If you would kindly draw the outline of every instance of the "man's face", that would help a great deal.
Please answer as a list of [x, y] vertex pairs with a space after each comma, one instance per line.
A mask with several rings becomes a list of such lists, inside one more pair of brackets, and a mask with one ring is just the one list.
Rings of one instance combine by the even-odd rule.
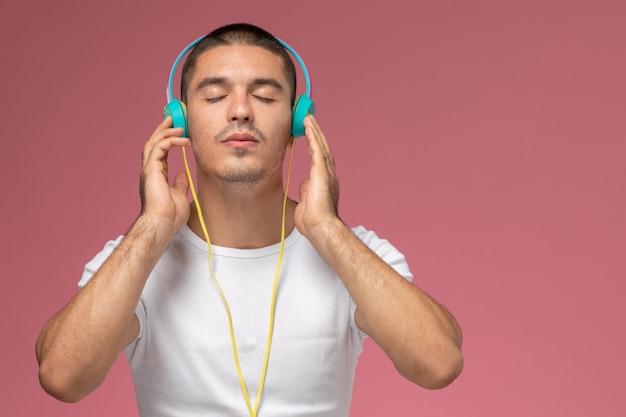
[[223, 181], [255, 183], [267, 177], [282, 178], [282, 165], [285, 149], [290, 137], [291, 121], [291, 109], [289, 85], [283, 71], [283, 62], [280, 57], [260, 47], [246, 45], [217, 46], [205, 52], [198, 58], [193, 75], [189, 82], [187, 100], [189, 130], [199, 170], [198, 175], [215, 176]]

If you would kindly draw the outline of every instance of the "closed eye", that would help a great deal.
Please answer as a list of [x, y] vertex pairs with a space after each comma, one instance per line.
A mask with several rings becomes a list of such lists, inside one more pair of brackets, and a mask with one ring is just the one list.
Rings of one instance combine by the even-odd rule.
[[220, 101], [221, 100], [227, 96], [224, 95], [222, 96], [207, 98], [206, 101], [210, 103], [216, 103]]
[[258, 100], [264, 103], [269, 103], [267, 104], [274, 102], [275, 100], [271, 98], [266, 97], [257, 95], [252, 96], [254, 97]]

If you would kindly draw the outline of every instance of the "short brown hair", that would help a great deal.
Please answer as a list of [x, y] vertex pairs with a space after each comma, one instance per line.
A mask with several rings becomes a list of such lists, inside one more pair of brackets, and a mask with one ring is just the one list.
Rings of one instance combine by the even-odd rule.
[[236, 23], [220, 27], [211, 32], [193, 47], [184, 64], [182, 72], [181, 85], [181, 100], [187, 102], [187, 92], [190, 80], [193, 75], [196, 63], [200, 55], [206, 51], [215, 47], [219, 46], [240, 44], [261, 47], [277, 55], [283, 59], [284, 64], [283, 69], [291, 88], [291, 101], [293, 105], [295, 99], [296, 81], [296, 72], [294, 64], [289, 54], [280, 42], [271, 34], [265, 30], [253, 25], [246, 23]]

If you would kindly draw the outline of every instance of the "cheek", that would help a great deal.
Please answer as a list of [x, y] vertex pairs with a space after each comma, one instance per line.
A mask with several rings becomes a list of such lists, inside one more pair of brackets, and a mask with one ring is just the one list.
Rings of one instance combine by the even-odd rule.
[[190, 110], [187, 115], [187, 119], [188, 123], [190, 139], [192, 140], [196, 137], [202, 137], [208, 133], [209, 133], [210, 127], [211, 126], [216, 124], [211, 121], [211, 115], [205, 115], [200, 117]]
[[276, 132], [279, 137], [287, 137], [287, 141], [291, 136], [292, 116], [291, 110], [284, 112], [282, 112], [280, 116], [277, 125]]

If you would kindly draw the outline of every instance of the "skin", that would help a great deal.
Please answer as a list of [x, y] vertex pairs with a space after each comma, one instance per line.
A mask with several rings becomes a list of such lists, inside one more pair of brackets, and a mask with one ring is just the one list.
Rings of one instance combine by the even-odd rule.
[[[169, 184], [167, 159], [171, 149], [192, 146], [196, 158], [198, 195], [212, 243], [233, 248], [259, 248], [279, 242], [283, 196], [282, 164], [290, 139], [291, 108], [289, 87], [282, 70], [282, 61], [270, 52], [254, 46], [233, 45], [217, 47], [205, 52], [200, 58], [190, 84], [187, 107], [191, 140], [180, 137], [182, 129], [171, 128], [171, 119], [167, 118], [160, 123], [144, 146], [141, 180], [142, 211], [119, 246], [85, 287], [60, 311], [47, 322], [37, 340], [36, 349], [41, 385], [51, 395], [68, 402], [78, 401], [100, 385], [121, 351], [138, 336], [139, 324], [134, 311], [149, 274], [175, 234], [185, 224], [203, 238], [197, 211], [187, 198], [189, 185], [182, 171]], [[461, 331], [456, 321], [446, 309], [417, 287], [405, 280], [356, 238], [338, 216], [339, 186], [329, 145], [319, 124], [313, 116], [305, 118], [305, 133], [311, 159], [310, 176], [300, 184], [300, 203], [288, 200], [285, 223], [287, 234], [297, 227], [337, 273], [357, 305], [356, 322], [386, 353], [403, 376], [421, 386], [432, 389], [444, 387], [457, 377], [462, 368]]]

